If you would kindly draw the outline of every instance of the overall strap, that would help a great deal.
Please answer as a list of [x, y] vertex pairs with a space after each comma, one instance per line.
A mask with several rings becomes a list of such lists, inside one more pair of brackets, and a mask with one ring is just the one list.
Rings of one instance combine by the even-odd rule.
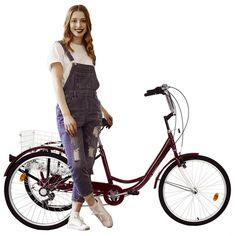
[[65, 46], [62, 41], [58, 41], [59, 44], [60, 42], [60, 44], [63, 48], [65, 53], [71, 62], [75, 61], [74, 60], [74, 59], [69, 51]]

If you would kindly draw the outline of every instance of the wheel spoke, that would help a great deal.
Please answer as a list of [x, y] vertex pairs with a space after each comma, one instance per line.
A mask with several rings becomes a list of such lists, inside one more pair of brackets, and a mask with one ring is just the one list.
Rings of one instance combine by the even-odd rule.
[[193, 225], [205, 224], [213, 220], [219, 216], [227, 206], [230, 195], [230, 183], [227, 175], [223, 168], [218, 163], [211, 159], [197, 156], [192, 158], [186, 158], [185, 163], [185, 167], [178, 167], [175, 162], [169, 166], [162, 177], [159, 188], [159, 195], [162, 206], [169, 216], [181, 223]]
[[[11, 175], [7, 176], [5, 184], [5, 196], [8, 206], [15, 217], [23, 223], [33, 228], [42, 229], [51, 229], [56, 228], [65, 224], [70, 213], [71, 207], [71, 179], [70, 172], [66, 163], [66, 159], [60, 156], [49, 153], [48, 156], [38, 156], [36, 152], [25, 157], [21, 161], [15, 164], [17, 164]], [[22, 173], [26, 173], [26, 176], [21, 177]]]

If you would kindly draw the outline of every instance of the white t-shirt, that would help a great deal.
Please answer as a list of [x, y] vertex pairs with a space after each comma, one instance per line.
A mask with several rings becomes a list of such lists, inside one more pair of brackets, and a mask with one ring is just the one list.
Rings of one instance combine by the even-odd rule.
[[[72, 62], [70, 61], [68, 57], [65, 53], [63, 48], [59, 42], [55, 42], [52, 46], [50, 52], [49, 50], [48, 63], [49, 68], [51, 71], [51, 65], [56, 62], [60, 62], [62, 64], [63, 70], [63, 80], [62, 82], [64, 87], [66, 81], [68, 77], [72, 66]], [[82, 64], [91, 65], [93, 66], [93, 61], [88, 55], [85, 49], [84, 45], [80, 45], [72, 43], [70, 45], [74, 52], [70, 52], [75, 62]]]

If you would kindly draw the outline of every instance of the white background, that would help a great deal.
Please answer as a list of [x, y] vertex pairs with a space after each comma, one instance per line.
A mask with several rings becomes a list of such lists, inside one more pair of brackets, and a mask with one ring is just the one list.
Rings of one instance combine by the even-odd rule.
[[[196, 235], [204, 234], [220, 235], [232, 232], [235, 219], [234, 187], [235, 183], [235, 115], [235, 90], [233, 84], [236, 74], [235, 66], [236, 60], [236, 6], [235, 1], [223, 0], [169, 0], [164, 1], [138, 0], [133, 1], [121, 0], [80, 1], [64, 0], [36, 1], [28, 0], [0, 2], [0, 57], [1, 75], [0, 98], [1, 114], [0, 118], [1, 174], [1, 230], [10, 233], [22, 232], [37, 235], [43, 234], [50, 235], [78, 234], [78, 232], [70, 231], [65, 227], [49, 232], [42, 232], [31, 229], [23, 225], [14, 218], [6, 207], [3, 194], [4, 172], [8, 164], [8, 153], [19, 154], [19, 131], [27, 129], [35, 129], [56, 131], [55, 112], [55, 99], [50, 76], [47, 66], [47, 57], [49, 48], [54, 41], [61, 39], [63, 32], [63, 25], [66, 13], [70, 6], [80, 3], [86, 5], [90, 12], [93, 28], [92, 32], [97, 58], [96, 70], [100, 81], [99, 97], [101, 101], [114, 118], [114, 125], [111, 130], [102, 132], [102, 139], [108, 155], [110, 167], [113, 175], [122, 178], [133, 178], [143, 175], [165, 140], [166, 136], [162, 116], [168, 111], [163, 96], [147, 98], [143, 96], [144, 92], [157, 86], [166, 83], [178, 88], [186, 95], [190, 104], [190, 121], [185, 137], [183, 152], [199, 152], [213, 158], [223, 165], [230, 177], [232, 186], [232, 195], [228, 208], [218, 219], [208, 225], [197, 227], [188, 227], [175, 222], [167, 216], [160, 206], [157, 190], [153, 190], [154, 176], [137, 197], [128, 197], [121, 205], [114, 207], [107, 207], [114, 219], [114, 227], [106, 230], [87, 210], [83, 211], [87, 222], [92, 229], [84, 234], [90, 235], [101, 234], [105, 235], [136, 234], [151, 232], [155, 235], [176, 233]], [[97, 170], [95, 165], [95, 177], [101, 176], [99, 164]]]

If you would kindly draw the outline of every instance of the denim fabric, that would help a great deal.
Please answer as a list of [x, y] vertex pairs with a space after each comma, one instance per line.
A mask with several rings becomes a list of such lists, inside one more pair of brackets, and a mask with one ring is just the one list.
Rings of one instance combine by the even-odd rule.
[[[96, 92], [99, 86], [99, 82], [98, 82], [94, 67], [90, 65], [79, 64], [72, 62], [73, 56], [69, 57], [73, 64], [68, 78], [64, 87], [64, 91], [68, 107], [77, 124], [78, 131], [76, 137], [71, 137], [65, 130], [63, 118], [61, 111], [58, 104], [56, 108], [57, 120], [57, 124], [60, 137], [63, 144], [68, 161], [68, 165], [70, 169], [74, 183], [73, 184], [72, 200], [82, 202], [84, 201], [84, 197], [92, 193], [93, 191], [91, 180], [91, 175], [93, 171], [94, 158], [97, 150], [97, 145], [101, 122], [102, 115], [100, 109], [100, 103], [97, 97]], [[67, 55], [70, 51], [66, 51]]]

